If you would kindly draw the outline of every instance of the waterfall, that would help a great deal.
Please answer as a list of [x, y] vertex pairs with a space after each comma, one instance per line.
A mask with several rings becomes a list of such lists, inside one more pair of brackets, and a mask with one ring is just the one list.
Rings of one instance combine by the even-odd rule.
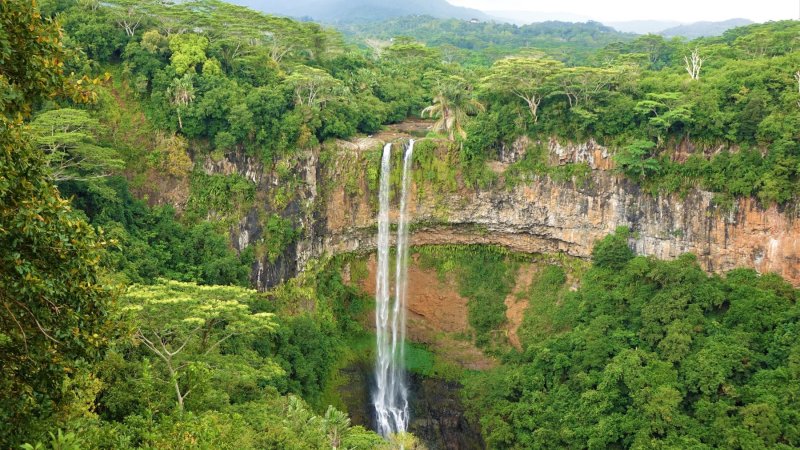
[[377, 253], [376, 300], [376, 324], [377, 356], [375, 374], [376, 381], [373, 401], [376, 411], [376, 417], [379, 433], [385, 436], [391, 433], [395, 425], [393, 421], [393, 415], [390, 409], [396, 402], [390, 393], [389, 380], [389, 371], [392, 355], [389, 354], [387, 327], [389, 323], [389, 189], [391, 165], [391, 144], [386, 144], [383, 150], [380, 178]]
[[379, 204], [377, 253], [378, 257], [376, 283], [376, 336], [377, 341], [376, 380], [373, 402], [375, 407], [378, 432], [383, 436], [407, 431], [409, 418], [408, 395], [404, 363], [404, 352], [406, 321], [406, 287], [408, 251], [407, 196], [410, 183], [410, 169], [413, 158], [414, 140], [410, 141], [403, 158], [402, 184], [397, 227], [394, 299], [390, 295], [389, 250], [389, 186], [391, 167], [391, 144], [385, 145], [382, 156], [379, 195]]

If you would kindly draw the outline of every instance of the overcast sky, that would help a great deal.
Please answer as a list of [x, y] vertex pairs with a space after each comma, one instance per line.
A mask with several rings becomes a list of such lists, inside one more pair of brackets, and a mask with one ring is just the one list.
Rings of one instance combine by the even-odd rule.
[[739, 17], [761, 22], [770, 20], [797, 19], [800, 14], [800, 0], [611, 0], [448, 0], [451, 4], [469, 7], [487, 11], [512, 10], [554, 13], [566, 13], [598, 21], [663, 20], [671, 20], [683, 22], [708, 21], [716, 21]]

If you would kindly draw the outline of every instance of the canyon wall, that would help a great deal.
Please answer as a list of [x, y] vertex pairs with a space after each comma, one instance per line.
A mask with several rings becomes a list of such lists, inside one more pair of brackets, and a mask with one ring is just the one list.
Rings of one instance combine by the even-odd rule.
[[[642, 191], [638, 185], [614, 173], [609, 151], [596, 143], [565, 144], [552, 141], [547, 144], [551, 164], [586, 163], [591, 169], [590, 175], [583, 180], [557, 181], [547, 176], [534, 176], [512, 188], [504, 187], [503, 176], [508, 166], [523, 155], [526, 147], [525, 142], [503, 150], [492, 166], [499, 181], [484, 189], [473, 189], [462, 186], [446, 192], [435, 192], [437, 186], [427, 186], [423, 191], [413, 187], [409, 207], [412, 245], [439, 244], [492, 244], [527, 253], [561, 253], [587, 259], [594, 243], [622, 225], [633, 230], [630, 245], [637, 253], [667, 259], [689, 252], [696, 254], [701, 265], [710, 272], [723, 272], [738, 267], [754, 268], [760, 272], [777, 272], [795, 285], [800, 285], [800, 224], [796, 210], [782, 212], [776, 207], [763, 208], [751, 199], [742, 199], [726, 210], [714, 204], [714, 193], [694, 190], [683, 196], [677, 194], [654, 196]], [[309, 151], [297, 159], [295, 170], [302, 180], [296, 198], [284, 214], [290, 214], [303, 230], [301, 238], [294, 243], [273, 263], [262, 259], [254, 266], [254, 279], [261, 290], [299, 272], [311, 258], [346, 252], [369, 252], [375, 248], [375, 195], [362, 175], [357, 190], [345, 189], [343, 167], [352, 167], [354, 160], [359, 171], [364, 172], [363, 154], [380, 147], [383, 140], [401, 138], [393, 135], [338, 143], [334, 158], [324, 167], [317, 151]], [[229, 159], [223, 162], [205, 165], [209, 173], [240, 172], [259, 184], [259, 190], [273, 189], [281, 181], [249, 161]], [[238, 249], [258, 239], [262, 232], [251, 214], [230, 232]]]

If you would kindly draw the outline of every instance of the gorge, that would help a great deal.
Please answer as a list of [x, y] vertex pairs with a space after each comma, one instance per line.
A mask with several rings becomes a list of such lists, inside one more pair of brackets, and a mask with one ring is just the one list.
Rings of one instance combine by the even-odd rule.
[[[445, 166], [453, 154], [445, 141], [418, 140], [414, 171], [408, 191], [402, 188], [407, 180], [398, 172], [391, 183], [392, 209], [388, 212], [377, 207], [375, 185], [370, 185], [368, 168], [386, 142], [413, 138], [413, 125], [403, 125], [383, 135], [338, 143], [330, 151], [327, 167], [319, 161], [325, 157], [313, 150], [300, 159], [295, 169], [305, 180], [304, 196], [314, 207], [296, 216], [304, 224], [302, 237], [288, 247], [276, 265], [257, 261], [254, 281], [264, 289], [304, 269], [303, 263], [324, 255], [351, 254], [369, 256], [381, 247], [376, 245], [375, 213], [388, 213], [400, 233], [403, 212], [408, 208], [411, 249], [432, 245], [490, 245], [529, 255], [563, 255], [569, 258], [588, 259], [596, 242], [619, 227], [632, 229], [627, 245], [638, 254], [670, 260], [684, 253], [694, 253], [705, 271], [721, 273], [739, 267], [750, 267], [762, 272], [777, 272], [796, 284], [800, 281], [798, 266], [800, 228], [792, 209], [764, 208], [751, 199], [740, 199], [731, 209], [716, 204], [714, 194], [695, 189], [682, 195], [653, 195], [615, 172], [610, 150], [592, 141], [581, 144], [552, 141], [541, 143], [552, 166], [586, 165], [590, 171], [584, 178], [560, 179], [536, 173], [513, 187], [507, 186], [504, 177], [537, 143], [521, 141], [500, 154], [490, 167], [498, 177], [492, 186], [473, 188], [463, 185], [461, 175], [454, 175], [455, 186], [441, 173], [430, 180], [422, 175], [434, 160]], [[457, 334], [470, 331], [467, 321], [467, 300], [459, 297], [457, 286], [437, 283], [435, 275], [412, 262], [410, 303], [411, 325], [409, 339], [448, 353], [451, 361], [466, 368], [485, 370], [496, 365], [479, 350], [458, 344]], [[453, 402], [444, 409], [420, 409], [419, 402], [429, 402], [428, 397], [413, 397], [443, 389], [444, 381], [413, 375], [411, 429], [432, 448], [482, 448], [480, 435]], [[519, 329], [526, 304], [509, 301], [506, 332], [512, 345], [519, 347]], [[229, 160], [207, 168], [247, 172], [255, 179], [269, 179], [271, 175], [245, 163]], [[369, 274], [363, 283], [364, 290], [381, 298], [381, 292], [372, 290], [376, 279], [380, 280], [380, 262], [371, 261]], [[230, 234], [235, 242], [245, 236], [257, 240], [258, 229], [249, 229], [245, 220]], [[536, 265], [520, 270], [520, 290], [527, 289], [524, 273], [538, 273]], [[362, 410], [364, 404], [357, 401], [347, 405], [350, 412]], [[434, 390], [420, 390], [421, 382], [426, 381]], [[384, 244], [401, 245], [398, 238]], [[448, 439], [458, 446], [446, 447]], [[355, 178], [355, 189], [347, 190]], [[404, 160], [394, 158], [396, 167]]]
[[413, 16], [336, 26], [264, 14], [220, 0], [0, 1], [0, 447], [45, 450], [119, 449], [472, 450], [493, 449], [800, 448], [800, 108], [800, 22], [789, 20], [748, 25], [692, 41], [618, 32], [597, 22], [515, 25]]
[[[487, 188], [458, 187], [449, 191], [420, 198], [418, 182], [413, 184], [408, 206], [412, 216], [410, 244], [494, 244], [525, 253], [560, 253], [588, 259], [594, 242], [622, 225], [634, 231], [629, 244], [640, 254], [669, 259], [687, 252], [695, 253], [703, 267], [710, 272], [723, 272], [736, 267], [751, 267], [763, 272], [777, 272], [795, 284], [800, 283], [800, 226], [794, 208], [762, 207], [752, 199], [737, 200], [730, 208], [715, 204], [714, 194], [695, 189], [684, 194], [652, 195], [614, 172], [609, 150], [592, 141], [580, 144], [553, 141], [544, 142], [552, 165], [584, 163], [592, 170], [585, 179], [559, 181], [546, 176], [536, 176], [512, 190], [499, 184]], [[374, 214], [364, 172], [357, 174], [358, 188], [355, 194], [346, 192], [343, 181], [366, 162], [366, 155], [383, 145], [378, 137], [338, 143], [333, 157], [336, 162], [332, 167], [321, 167], [318, 151], [307, 152], [294, 168], [304, 181], [302, 197], [309, 205], [319, 201], [314, 209], [297, 214], [296, 220], [303, 228], [303, 234], [275, 264], [260, 260], [253, 273], [255, 284], [264, 290], [303, 269], [305, 262], [324, 254], [373, 251], [375, 247], [372, 231]], [[259, 164], [248, 159], [235, 157], [218, 162], [205, 161], [208, 173], [242, 173], [267, 191], [274, 178]], [[246, 218], [230, 232], [234, 244], [240, 248], [259, 240], [261, 229]], [[510, 154], [493, 165], [493, 170], [501, 177], [509, 166], [523, 157], [525, 146], [518, 143]], [[323, 195], [318, 189], [326, 183], [334, 186]], [[446, 152], [438, 151], [436, 158], [447, 160]], [[398, 137], [396, 131], [386, 137]]]

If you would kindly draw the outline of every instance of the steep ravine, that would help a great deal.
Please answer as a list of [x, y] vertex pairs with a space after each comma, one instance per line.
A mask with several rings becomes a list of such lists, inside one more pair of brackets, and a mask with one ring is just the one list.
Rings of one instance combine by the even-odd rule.
[[[576, 145], [561, 145], [554, 141], [548, 144], [552, 163], [585, 162], [592, 168], [591, 175], [584, 182], [556, 181], [546, 176], [538, 176], [513, 189], [498, 186], [487, 189], [459, 189], [420, 198], [412, 188], [409, 211], [413, 220], [410, 244], [493, 244], [528, 253], [561, 253], [588, 259], [594, 242], [621, 225], [634, 230], [630, 243], [637, 253], [669, 259], [687, 252], [695, 253], [702, 266], [711, 272], [722, 272], [738, 267], [750, 267], [762, 272], [776, 271], [795, 285], [800, 285], [800, 227], [796, 213], [781, 212], [774, 206], [764, 209], [751, 199], [740, 199], [731, 211], [724, 211], [713, 203], [714, 193], [695, 190], [682, 197], [678, 195], [653, 196], [610, 170], [612, 164], [608, 150], [592, 142]], [[322, 167], [318, 151], [310, 151], [296, 159], [294, 172], [301, 180], [297, 198], [282, 214], [289, 216], [303, 229], [302, 236], [272, 263], [264, 258], [255, 265], [253, 275], [258, 287], [263, 290], [297, 273], [311, 259], [327, 254], [372, 251], [375, 245], [375, 215], [366, 181], [362, 180], [359, 192], [347, 194], [343, 181], [335, 179], [339, 165], [379, 146], [382, 140], [403, 138], [395, 134], [339, 143], [332, 167]], [[251, 160], [228, 157], [221, 162], [204, 164], [208, 173], [229, 173], [236, 171], [257, 183], [259, 191], [274, 189], [282, 181]], [[262, 233], [255, 214], [249, 214], [230, 234], [238, 249], [258, 240]], [[520, 157], [521, 148], [512, 148], [502, 154], [505, 161], [493, 162], [493, 169], [502, 175], [509, 162]], [[323, 194], [321, 186], [332, 187]]]

